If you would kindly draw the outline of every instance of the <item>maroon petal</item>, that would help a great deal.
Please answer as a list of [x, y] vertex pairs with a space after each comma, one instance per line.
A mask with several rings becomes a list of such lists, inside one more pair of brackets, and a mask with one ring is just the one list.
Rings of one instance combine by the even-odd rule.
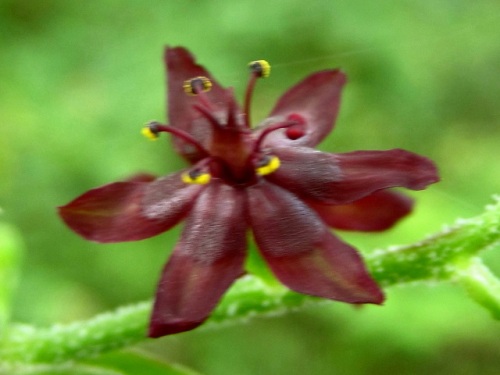
[[156, 180], [157, 177], [151, 174], [147, 173], [139, 173], [130, 177], [123, 181], [130, 182], [151, 182], [155, 180]]
[[201, 324], [209, 315], [223, 294], [236, 278], [244, 273], [243, 267], [246, 245], [246, 223], [244, 219], [244, 196], [242, 191], [214, 181], [201, 193], [187, 220], [181, 239], [164, 269], [158, 288], [150, 324], [149, 337], [157, 337], [189, 330]]
[[281, 167], [275, 172], [266, 176], [267, 179], [295, 193], [304, 199], [316, 201], [325, 204], [345, 204], [358, 200], [379, 190], [394, 187], [404, 187], [414, 190], [420, 190], [439, 180], [436, 167], [432, 161], [426, 158], [404, 150], [396, 149], [385, 151], [359, 151], [341, 154], [328, 154], [304, 147], [297, 148], [276, 148], [271, 151], [281, 159]]
[[351, 303], [382, 303], [384, 298], [382, 292], [367, 271], [360, 256], [355, 250], [332, 235], [317, 214], [295, 196], [287, 191], [269, 183], [262, 183], [248, 189], [250, 217], [250, 221], [258, 247], [274, 273], [280, 281], [291, 289], [298, 292]]
[[[183, 87], [185, 81], [199, 76], [203, 76], [209, 78], [212, 84], [212, 88], [206, 95], [216, 108], [214, 112], [222, 116], [227, 117], [228, 97], [232, 93], [220, 86], [220, 85], [204, 67], [196, 64], [194, 57], [185, 48], [179, 47], [165, 49], [165, 57], [167, 70], [168, 88], [168, 114], [169, 124], [174, 127], [184, 130], [196, 139], [202, 145], [207, 148], [210, 143], [212, 135], [212, 129], [210, 123], [192, 106], [201, 104], [199, 97], [186, 94]], [[204, 156], [195, 148], [178, 137], [173, 138], [174, 147], [180, 154], [192, 163], [199, 161]]]
[[281, 97], [262, 126], [263, 129], [276, 123], [286, 120], [289, 115], [299, 115], [305, 120], [306, 124], [305, 134], [301, 137], [294, 140], [288, 138], [284, 129], [277, 130], [268, 135], [264, 142], [264, 146], [308, 146], [313, 147], [323, 140], [325, 136], [329, 134], [333, 127], [339, 109], [341, 92], [342, 88], [346, 81], [345, 75], [338, 70], [327, 70], [318, 72], [307, 77], [302, 81], [291, 88]]
[[90, 190], [66, 205], [59, 208], [59, 214], [68, 226], [80, 235], [89, 240], [103, 243], [141, 240], [162, 233], [178, 223], [188, 211], [202, 185], [185, 185], [180, 178], [179, 173], [150, 182], [146, 182], [150, 177], [146, 175], [139, 175], [128, 181], [114, 183]]
[[331, 227], [344, 230], [363, 231], [367, 232], [382, 231], [389, 229], [398, 221], [410, 213], [413, 205], [413, 200], [409, 197], [399, 193], [383, 190], [381, 190], [352, 203], [344, 205], [325, 205], [308, 201], [309, 206], [319, 214], [323, 221]]

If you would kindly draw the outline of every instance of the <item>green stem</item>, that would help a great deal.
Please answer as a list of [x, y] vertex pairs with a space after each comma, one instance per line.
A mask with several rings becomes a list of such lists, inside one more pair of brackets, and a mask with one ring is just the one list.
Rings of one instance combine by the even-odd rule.
[[102, 314], [86, 321], [76, 322], [66, 325], [55, 325], [49, 328], [38, 329], [31, 326], [21, 325], [12, 325], [9, 330], [0, 348], [0, 357], [4, 362], [25, 363], [59, 363], [74, 359], [91, 357], [144, 340], [146, 332], [146, 323], [151, 306], [151, 302], [144, 302], [117, 309], [112, 312]]
[[444, 228], [441, 232], [412, 245], [395, 247], [385, 250], [378, 250], [371, 253], [366, 259], [373, 276], [384, 286], [419, 281], [436, 280], [436, 281], [449, 279], [455, 275], [456, 260], [469, 259], [475, 256], [481, 251], [493, 247], [500, 242], [500, 197], [495, 197], [495, 204], [489, 205], [481, 215], [468, 219], [460, 219], [454, 226]]
[[[458, 275], [461, 282], [471, 290], [472, 297], [497, 314], [500, 298], [499, 282], [485, 266], [474, 261], [464, 268], [464, 260], [475, 259], [477, 252], [500, 243], [500, 201], [490, 207], [482, 215], [468, 220], [462, 220], [453, 227], [413, 245], [398, 247], [376, 251], [366, 258], [367, 264], [375, 278], [384, 286], [430, 280], [449, 280]], [[146, 327], [151, 309], [151, 302], [144, 302], [101, 315], [87, 321], [41, 329], [23, 326], [12, 326], [0, 348], [3, 361], [10, 363], [55, 363], [91, 357], [115, 349], [145, 340]], [[313, 297], [297, 294], [280, 287], [270, 286], [254, 276], [245, 276], [236, 283], [227, 294], [204, 327], [208, 327], [223, 323], [234, 323], [255, 316], [273, 315], [302, 307], [307, 304], [318, 304], [324, 301]]]
[[492, 274], [490, 270], [485, 266], [480, 258], [473, 258], [461, 265], [456, 274], [458, 281], [467, 291], [470, 297], [489, 310], [494, 318], [500, 320], [500, 280]]

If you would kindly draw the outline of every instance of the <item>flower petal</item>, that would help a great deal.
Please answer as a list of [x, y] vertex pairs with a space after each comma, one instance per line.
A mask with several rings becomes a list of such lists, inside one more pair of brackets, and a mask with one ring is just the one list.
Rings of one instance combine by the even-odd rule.
[[[200, 103], [199, 97], [186, 94], [183, 87], [185, 81], [200, 76], [208, 77], [212, 84], [211, 90], [206, 95], [215, 107], [215, 115], [219, 114], [227, 117], [228, 105], [228, 96], [233, 95], [232, 91], [223, 89], [207, 70], [203, 66], [196, 64], [195, 59], [185, 48], [180, 47], [166, 48], [165, 57], [167, 70], [168, 88], [168, 114], [169, 124], [174, 127], [184, 130], [196, 139], [203, 146], [207, 148], [210, 143], [212, 135], [212, 128], [210, 124], [193, 106]], [[203, 157], [195, 147], [178, 137], [174, 137], [172, 141], [177, 152], [178, 152], [189, 161], [193, 163], [198, 161]], [[235, 110], [238, 110], [237, 105]]]
[[409, 197], [396, 192], [382, 190], [374, 193], [352, 203], [343, 205], [327, 205], [311, 202], [307, 202], [320, 216], [326, 224], [333, 228], [345, 230], [363, 231], [367, 232], [382, 231], [389, 229], [398, 221], [410, 213], [413, 205], [413, 200]]
[[297, 148], [274, 148], [271, 152], [280, 158], [281, 164], [280, 168], [275, 172], [266, 176], [267, 179], [295, 193], [306, 200], [316, 201], [325, 204], [346, 204], [360, 199], [378, 190], [394, 187], [403, 187], [415, 190], [420, 190], [439, 180], [436, 167], [432, 161], [419, 155], [400, 149], [396, 149], [385, 151], [361, 151], [339, 154], [328, 154], [304, 147]]
[[157, 177], [151, 174], [147, 173], [139, 173], [130, 177], [123, 181], [130, 182], [151, 182], [157, 179]]
[[280, 281], [291, 289], [298, 292], [351, 303], [382, 303], [384, 298], [382, 292], [367, 271], [360, 256], [355, 250], [332, 235], [317, 214], [295, 196], [277, 186], [264, 182], [248, 189], [250, 221], [258, 247], [274, 273]]
[[129, 181], [112, 183], [90, 190], [66, 205], [59, 208], [59, 214], [68, 226], [80, 235], [89, 240], [104, 243], [140, 240], [162, 233], [179, 222], [188, 211], [194, 198], [200, 189], [202, 185], [185, 185], [180, 178], [180, 172], [170, 176], [158, 179], [153, 182], [146, 182], [150, 177], [143, 175], [134, 177]]
[[223, 294], [237, 277], [243, 274], [243, 268], [246, 245], [246, 223], [244, 219], [244, 196], [242, 191], [218, 182], [213, 182], [200, 195], [188, 218], [180, 240], [163, 271], [157, 292], [150, 325], [149, 337], [157, 337], [189, 330], [201, 324], [209, 315]]
[[306, 122], [306, 128], [305, 135], [294, 140], [288, 138], [284, 129], [274, 131], [267, 136], [263, 144], [268, 147], [273, 146], [307, 146], [311, 147], [315, 146], [323, 140], [332, 130], [338, 113], [342, 88], [346, 81], [345, 75], [340, 70], [325, 70], [310, 75], [287, 91], [278, 101], [274, 108], [265, 122], [261, 125], [263, 129], [276, 123], [286, 120], [289, 115], [300, 115]]

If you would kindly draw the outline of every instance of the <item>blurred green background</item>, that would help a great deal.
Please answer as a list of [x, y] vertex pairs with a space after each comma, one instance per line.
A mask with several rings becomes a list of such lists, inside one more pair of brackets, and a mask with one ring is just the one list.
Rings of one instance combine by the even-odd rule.
[[[263, 118], [286, 88], [314, 70], [340, 66], [349, 77], [336, 130], [320, 147], [327, 151], [403, 148], [432, 157], [440, 167], [443, 182], [423, 192], [411, 193], [419, 199], [414, 215], [389, 232], [375, 235], [340, 234], [364, 252], [389, 245], [410, 243], [439, 230], [443, 224], [480, 213], [493, 194], [500, 192], [499, 156], [500, 136], [500, 5], [497, 0], [394, 0], [243, 1], [217, 0], [126, 1], [0, 0], [0, 195], [1, 219], [19, 228], [27, 249], [13, 314], [14, 320], [41, 325], [84, 319], [111, 308], [152, 297], [160, 270], [177, 238], [180, 228], [141, 242], [102, 246], [81, 240], [59, 221], [55, 208], [89, 189], [144, 170], [164, 175], [183, 166], [166, 141], [150, 143], [139, 135], [141, 126], [150, 119], [165, 120], [165, 83], [162, 57], [164, 45], [185, 45], [226, 86], [234, 86], [241, 98], [247, 78], [247, 61], [264, 58], [272, 63], [272, 77], [259, 83], [254, 100], [254, 120]], [[337, 303], [282, 317], [250, 321], [247, 325], [206, 331], [194, 331], [146, 344], [146, 349], [207, 374], [383, 374], [387, 373], [498, 374], [500, 363], [500, 325], [454, 285], [416, 285], [389, 289], [385, 306], [355, 308]], [[483, 254], [486, 262], [500, 275], [500, 249]]]

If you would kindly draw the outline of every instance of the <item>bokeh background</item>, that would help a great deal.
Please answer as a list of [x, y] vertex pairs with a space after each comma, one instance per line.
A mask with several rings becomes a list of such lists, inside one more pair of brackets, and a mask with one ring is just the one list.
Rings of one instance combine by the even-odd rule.
[[[57, 217], [55, 208], [89, 189], [144, 170], [163, 175], [182, 167], [183, 163], [172, 151], [165, 139], [151, 144], [138, 134], [143, 124], [150, 119], [165, 120], [164, 45], [185, 45], [224, 85], [234, 86], [241, 98], [247, 79], [247, 61], [265, 58], [273, 65], [271, 78], [258, 82], [253, 109], [253, 119], [263, 119], [281, 92], [312, 71], [339, 66], [350, 76], [335, 132], [320, 146], [324, 150], [386, 149], [400, 147], [429, 156], [440, 166], [443, 182], [413, 196], [419, 198], [414, 214], [388, 233], [374, 235], [340, 234], [365, 253], [388, 245], [411, 243], [459, 218], [477, 215], [500, 189], [499, 159], [500, 135], [500, 6], [497, 0], [379, 0], [244, 1], [216, 0], [124, 1], [0, 0], [0, 219], [17, 227], [26, 245], [21, 282], [14, 303], [14, 320], [40, 325], [84, 319], [117, 306], [151, 298], [160, 271], [177, 238], [179, 228], [158, 237], [135, 243], [100, 245], [84, 241], [66, 228]], [[500, 325], [454, 285], [418, 285], [390, 288], [385, 306], [356, 309], [337, 303], [281, 317], [253, 320], [242, 326], [194, 331], [146, 344], [147, 350], [207, 374], [422, 374], [498, 374], [500, 366]], [[485, 262], [500, 275], [500, 248], [484, 254]]]

